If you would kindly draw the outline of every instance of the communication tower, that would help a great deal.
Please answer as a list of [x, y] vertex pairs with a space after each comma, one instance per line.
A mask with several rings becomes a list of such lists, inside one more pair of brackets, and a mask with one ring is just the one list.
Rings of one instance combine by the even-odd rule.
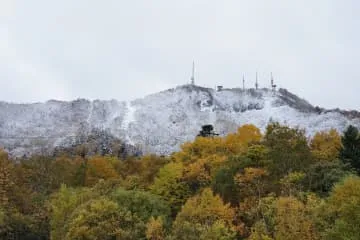
[[191, 85], [195, 85], [195, 64], [193, 60], [192, 68], [191, 83]]
[[259, 86], [258, 81], [258, 74], [256, 71], [256, 76], [255, 89], [257, 90]]

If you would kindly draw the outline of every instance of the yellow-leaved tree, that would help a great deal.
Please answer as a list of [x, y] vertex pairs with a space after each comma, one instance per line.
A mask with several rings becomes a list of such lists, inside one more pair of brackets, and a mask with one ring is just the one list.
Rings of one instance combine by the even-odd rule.
[[118, 174], [115, 170], [112, 161], [115, 160], [109, 157], [95, 156], [94, 156], [87, 161], [86, 172], [85, 185], [88, 186], [92, 186], [96, 184], [100, 179], [106, 180], [110, 179], [114, 179], [118, 178]]
[[341, 138], [337, 131], [334, 129], [329, 130], [331, 131], [327, 131], [317, 132], [312, 139], [310, 144], [311, 150], [312, 153], [315, 158], [316, 159], [322, 161], [331, 161], [337, 159], [339, 154], [339, 151], [341, 147]]
[[228, 134], [225, 138], [225, 147], [227, 151], [231, 154], [237, 154], [244, 153], [247, 149], [250, 143], [256, 143], [260, 141], [262, 137], [262, 135], [259, 129], [255, 126], [251, 124], [247, 124], [240, 127], [238, 129], [236, 133]]
[[174, 161], [182, 162], [185, 164], [194, 162], [195, 161], [200, 158], [206, 157], [212, 155], [224, 155], [225, 153], [225, 148], [223, 139], [219, 137], [197, 137], [194, 141], [194, 142], [189, 143], [191, 142], [184, 143], [181, 147], [181, 151], [177, 152], [172, 157], [176, 160]]
[[149, 221], [146, 226], [146, 238], [149, 240], [163, 240], [165, 237], [164, 225], [163, 221], [161, 217], [156, 217], [158, 218], [151, 217], [149, 220]]
[[275, 239], [284, 240], [292, 240], [296, 239], [309, 240], [316, 240], [320, 238], [317, 232], [313, 221], [311, 216], [312, 214], [312, 209], [315, 205], [316, 199], [309, 198], [306, 205], [300, 201], [293, 197], [280, 197], [277, 202], [276, 207], [276, 211], [275, 220], [276, 224], [275, 229]]
[[[229, 204], [224, 204], [223, 200], [218, 195], [214, 195], [210, 188], [205, 188], [201, 193], [189, 199], [182, 208], [175, 220], [173, 226], [173, 239], [203, 239], [207, 236], [209, 236], [209, 232], [215, 231], [214, 234], [225, 238], [218, 238], [221, 239], [235, 239], [236, 228], [233, 224], [235, 213]], [[219, 232], [215, 232], [217, 228]]]

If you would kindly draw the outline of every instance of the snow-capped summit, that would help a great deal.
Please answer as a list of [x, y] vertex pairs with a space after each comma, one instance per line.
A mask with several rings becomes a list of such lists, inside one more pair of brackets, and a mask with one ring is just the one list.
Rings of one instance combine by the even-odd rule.
[[311, 104], [284, 89], [273, 91], [269, 89], [223, 89], [219, 91], [194, 85], [184, 85], [178, 87], [147, 96], [130, 102], [123, 102], [115, 100], [105, 101], [98, 100], [92, 101], [81, 99], [69, 102], [51, 100], [44, 103], [26, 104], [15, 104], [0, 102], [0, 147], [4, 147], [12, 154], [18, 156], [52, 149], [57, 146], [69, 146], [78, 143], [81, 136], [89, 134], [95, 129], [99, 129], [130, 144], [137, 145], [144, 151], [162, 154], [167, 154], [177, 150], [182, 143], [193, 140], [203, 125], [208, 124], [214, 125], [215, 131], [221, 135], [235, 131], [240, 125], [251, 123], [264, 130], [269, 121], [276, 121], [292, 126], [297, 126], [304, 129], [310, 135], [317, 131], [326, 130], [334, 128], [341, 132], [349, 123], [360, 127], [360, 114], [355, 111], [348, 112], [337, 110], [327, 110], [312, 106]]

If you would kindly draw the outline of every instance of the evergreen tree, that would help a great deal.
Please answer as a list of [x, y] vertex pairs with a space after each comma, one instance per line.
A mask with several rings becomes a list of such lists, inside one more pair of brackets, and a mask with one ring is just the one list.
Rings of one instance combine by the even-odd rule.
[[357, 171], [357, 173], [360, 173], [360, 141], [359, 132], [357, 128], [351, 125], [345, 130], [341, 140], [342, 142], [342, 147], [340, 150], [340, 159], [347, 165]]
[[220, 134], [215, 133], [214, 131], [214, 127], [211, 125], [204, 125], [203, 124], [202, 129], [199, 133], [198, 136], [203, 137], [211, 137], [219, 135]]
[[212, 185], [212, 189], [215, 193], [220, 195], [224, 201], [224, 202], [229, 203], [234, 206], [236, 206], [239, 204], [240, 194], [238, 190], [238, 185], [235, 183], [234, 178], [238, 169], [234, 168], [230, 168], [226, 167], [219, 170], [215, 175], [213, 179]]

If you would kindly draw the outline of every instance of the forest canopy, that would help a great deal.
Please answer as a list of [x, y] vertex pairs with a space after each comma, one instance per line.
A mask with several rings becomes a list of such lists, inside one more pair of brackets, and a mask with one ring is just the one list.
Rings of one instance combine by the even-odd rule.
[[342, 134], [333, 129], [317, 133], [309, 139], [302, 129], [271, 123], [263, 133], [253, 125], [242, 125], [236, 132], [222, 137], [213, 132], [213, 128], [203, 128], [193, 142], [184, 143], [179, 151], [167, 156], [148, 155], [144, 156], [123, 156], [109, 153], [101, 155], [88, 156], [81, 151], [77, 154], [63, 152], [53, 156], [33, 156], [29, 159], [12, 160], [5, 151], [0, 150], [0, 239], [65, 240], [69, 239], [90, 240], [125, 239], [172, 240], [212, 239], [231, 240], [239, 239], [262, 240], [358, 239], [360, 228], [360, 137], [357, 127], [349, 126]]

